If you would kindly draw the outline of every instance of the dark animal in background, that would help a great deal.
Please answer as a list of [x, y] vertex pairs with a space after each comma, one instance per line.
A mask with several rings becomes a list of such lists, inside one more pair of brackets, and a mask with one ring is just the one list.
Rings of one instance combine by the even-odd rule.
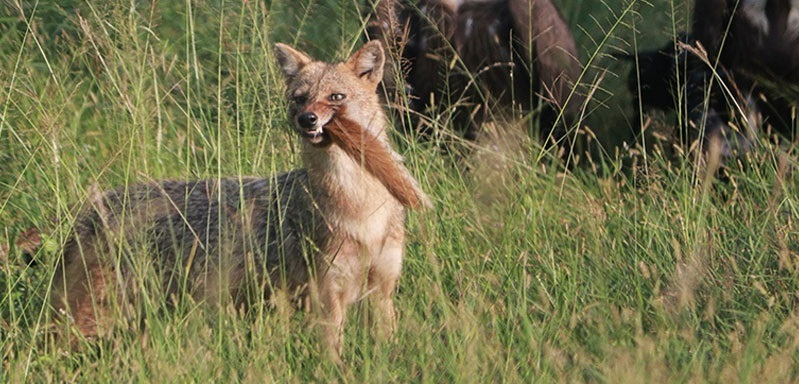
[[[693, 32], [697, 41], [701, 42], [711, 57], [718, 58], [720, 64], [735, 69], [735, 72], [758, 78], [763, 77], [771, 77], [776, 80], [787, 80], [795, 84], [799, 79], [799, 15], [799, 3], [795, 0], [696, 0], [694, 9]], [[725, 37], [729, 25], [729, 32]]]
[[799, 104], [799, 1], [793, 0], [696, 0], [693, 28], [696, 40], [704, 46], [711, 58], [717, 59], [720, 66], [732, 72], [740, 89], [750, 89], [757, 100], [761, 93], [766, 101], [758, 104], [767, 124], [784, 134], [789, 135], [793, 133], [791, 110]]
[[[692, 35], [682, 34], [659, 49], [641, 51], [634, 55], [616, 55], [618, 57], [635, 63], [627, 79], [628, 87], [632, 94], [635, 113], [633, 122], [643, 124], [642, 117], [649, 110], [672, 111], [676, 110], [683, 116], [687, 116], [689, 132], [682, 136], [692, 141], [701, 135], [705, 149], [712, 138], [736, 138], [732, 140], [722, 140], [720, 148], [722, 156], [729, 157], [735, 150], [748, 149], [751, 144], [747, 136], [740, 133], [738, 128], [744, 120], [736, 119], [737, 110], [735, 106], [736, 102], [744, 106], [746, 111], [756, 110], [752, 99], [742, 94], [735, 102], [717, 89], [719, 80], [727, 84], [731, 79], [727, 71], [718, 71], [714, 86], [712, 69], [698, 57], [683, 47], [696, 44]], [[714, 87], [708, 96], [709, 86]]]
[[[799, 102], [799, 0], [696, 0], [692, 34], [682, 36], [658, 50], [638, 52], [638, 68], [633, 68], [628, 81], [635, 98], [636, 110], [656, 109], [669, 110], [679, 106], [685, 109], [678, 111], [688, 117], [689, 139], [701, 138], [704, 149], [714, 142], [719, 143], [720, 155], [727, 158], [750, 149], [759, 126], [767, 126], [784, 135], [793, 136], [792, 111]], [[703, 48], [708, 56], [706, 62], [697, 55], [699, 49], [689, 53], [678, 44]]]
[[565, 21], [551, 0], [491, 0], [487, 1], [451, 0], [379, 0], [374, 4], [367, 28], [367, 38], [380, 40], [398, 60], [387, 66], [383, 82], [389, 104], [397, 107], [406, 101], [411, 113], [411, 129], [430, 135], [423, 117], [446, 110], [452, 112], [455, 127], [468, 139], [475, 139], [482, 123], [499, 115], [506, 117], [527, 114], [540, 108], [540, 136], [552, 142], [559, 141], [578, 120], [583, 97], [572, 90], [583, 69], [578, 60], [574, 39]]
[[[627, 79], [627, 85], [633, 96], [633, 103], [636, 113], [635, 121], [638, 121], [642, 113], [652, 109], [668, 111], [676, 108], [676, 101], [682, 91], [686, 71], [689, 64], [688, 60], [689, 54], [677, 47], [678, 42], [689, 43], [694, 39], [682, 34], [674, 41], [670, 42], [658, 49], [639, 51], [635, 55], [623, 54], [615, 55], [615, 57], [631, 62], [634, 66]], [[696, 65], [691, 63], [692, 71], [696, 71]]]

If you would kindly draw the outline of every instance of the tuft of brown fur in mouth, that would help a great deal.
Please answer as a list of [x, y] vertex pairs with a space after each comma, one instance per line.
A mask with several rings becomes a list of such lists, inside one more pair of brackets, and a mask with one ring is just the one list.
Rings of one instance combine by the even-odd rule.
[[352, 158], [357, 161], [373, 176], [378, 179], [403, 206], [414, 209], [430, 207], [431, 203], [426, 195], [418, 187], [408, 171], [395, 159], [389, 146], [364, 129], [357, 123], [347, 118], [341, 109], [324, 128], [331, 141], [341, 148]]

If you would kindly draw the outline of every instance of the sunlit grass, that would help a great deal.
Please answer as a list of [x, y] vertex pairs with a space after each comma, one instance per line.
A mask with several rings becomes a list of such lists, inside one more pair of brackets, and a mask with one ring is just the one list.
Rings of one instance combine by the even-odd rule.
[[[438, 145], [393, 136], [423, 188], [435, 200], [435, 210], [408, 216], [409, 240], [397, 298], [399, 325], [393, 341], [381, 341], [373, 335], [365, 311], [354, 311], [346, 330], [342, 367], [323, 360], [309, 316], [284, 305], [243, 314], [226, 307], [217, 313], [187, 299], [173, 311], [144, 313], [144, 327], [130, 325], [107, 339], [84, 343], [71, 350], [46, 338], [50, 318], [45, 305], [59, 247], [78, 207], [96, 190], [165, 178], [179, 179], [241, 175], [268, 175], [301, 166], [284, 112], [283, 85], [270, 50], [275, 41], [295, 43], [324, 59], [341, 58], [357, 43], [360, 22], [353, 2], [315, 2], [292, 8], [293, 2], [175, 3], [150, 5], [122, 3], [23, 6], [4, 5], [0, 43], [0, 229], [0, 378], [10, 382], [69, 381], [424, 382], [574, 382], [795, 381], [799, 343], [797, 214], [796, 156], [763, 139], [755, 152], [729, 165], [727, 182], [718, 182], [683, 149], [637, 142], [624, 77], [629, 66], [612, 60], [609, 53], [658, 46], [687, 26], [685, 5], [621, 1], [593, 2], [563, 0], [558, 2], [575, 31], [582, 55], [595, 53], [583, 82], [597, 89], [587, 122], [596, 136], [576, 167], [567, 170], [524, 134], [505, 126], [475, 143], [462, 143], [468, 158], [443, 154]], [[30, 265], [16, 246], [17, 235], [31, 226], [44, 229], [44, 245]], [[60, 30], [47, 29], [44, 11], [59, 15]]]

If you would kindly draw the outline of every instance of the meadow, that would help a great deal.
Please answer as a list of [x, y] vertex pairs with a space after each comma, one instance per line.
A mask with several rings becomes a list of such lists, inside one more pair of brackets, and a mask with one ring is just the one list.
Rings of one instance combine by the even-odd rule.
[[[585, 71], [582, 82], [591, 95], [576, 164], [565, 166], [524, 132], [511, 130], [490, 140], [462, 144], [469, 156], [444, 155], [437, 144], [398, 134], [391, 136], [436, 208], [408, 215], [409, 240], [396, 301], [400, 320], [393, 340], [376, 341], [364, 310], [355, 310], [347, 324], [342, 366], [326, 361], [305, 313], [283, 306], [258, 306], [246, 314], [229, 307], [216, 311], [187, 300], [170, 313], [155, 309], [143, 312], [144, 328], [134, 325], [110, 338], [67, 348], [46, 337], [51, 318], [47, 306], [54, 266], [77, 205], [85, 203], [96, 190], [160, 179], [213, 178], [236, 175], [268, 175], [300, 166], [297, 139], [285, 117], [284, 85], [272, 52], [274, 42], [287, 42], [326, 60], [342, 59], [360, 44], [362, 2], [356, 0], [124, 2], [6, 0], [0, 3], [0, 336], [0, 382], [610, 382], [794, 382], [799, 380], [799, 235], [793, 216], [799, 212], [796, 151], [790, 144], [776, 145], [764, 136], [754, 151], [729, 163], [722, 182], [713, 168], [674, 140], [674, 116], [656, 115], [635, 122], [625, 80], [631, 65], [615, 59], [612, 54], [662, 46], [690, 24], [690, 4], [675, 0], [556, 0], [575, 35]], [[42, 228], [42, 248], [26, 256], [18, 239], [30, 227]], [[445, 131], [448, 121], [434, 120]]]

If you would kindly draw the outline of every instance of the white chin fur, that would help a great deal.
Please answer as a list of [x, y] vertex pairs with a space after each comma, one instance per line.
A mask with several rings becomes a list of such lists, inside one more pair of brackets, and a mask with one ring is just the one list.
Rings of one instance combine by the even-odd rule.
[[323, 138], [322, 130], [321, 129], [313, 133], [315, 135], [306, 138], [312, 144], [318, 144], [322, 142]]
[[308, 141], [312, 144], [317, 144], [321, 143], [323, 139], [322, 138], [321, 136], [316, 136], [318, 137], [309, 138]]

